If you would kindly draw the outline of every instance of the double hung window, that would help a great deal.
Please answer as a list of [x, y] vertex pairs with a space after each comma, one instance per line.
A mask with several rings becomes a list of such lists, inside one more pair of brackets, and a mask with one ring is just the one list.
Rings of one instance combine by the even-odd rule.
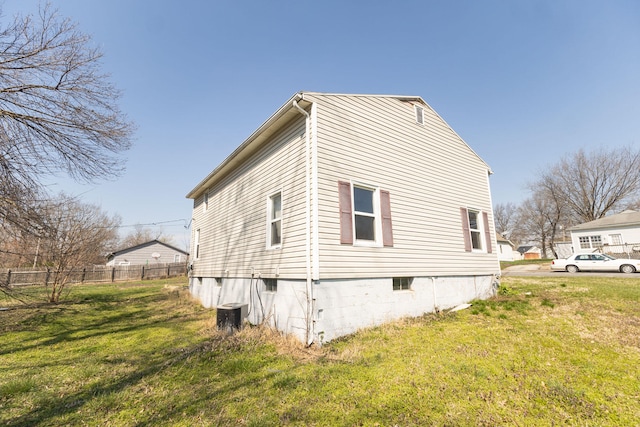
[[195, 255], [195, 259], [199, 259], [200, 257], [200, 229], [196, 229], [195, 232], [194, 241]]
[[389, 192], [376, 187], [339, 181], [340, 228], [340, 243], [368, 246], [393, 246], [393, 240]]
[[463, 231], [464, 243], [465, 251], [470, 252], [472, 251], [477, 252], [481, 251], [491, 253], [492, 251], [492, 243], [489, 226], [488, 213], [479, 210], [464, 208], [460, 208]]
[[356, 241], [363, 241], [376, 242], [376, 213], [374, 207], [374, 196], [377, 192], [373, 189], [357, 186], [353, 186], [353, 193], [354, 218], [355, 232], [355, 237]]
[[479, 217], [479, 211], [468, 210], [469, 229], [470, 233], [472, 248], [475, 250], [481, 250], [482, 248], [481, 231]]
[[271, 195], [268, 199], [267, 216], [268, 220], [267, 225], [267, 248], [280, 248], [282, 243], [282, 192], [278, 192]]

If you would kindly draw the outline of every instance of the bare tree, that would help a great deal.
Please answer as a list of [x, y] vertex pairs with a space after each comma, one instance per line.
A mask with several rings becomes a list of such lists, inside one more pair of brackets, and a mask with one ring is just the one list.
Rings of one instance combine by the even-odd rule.
[[67, 283], [71, 270], [93, 264], [104, 264], [108, 251], [117, 242], [120, 217], [110, 217], [97, 206], [82, 203], [71, 197], [62, 195], [55, 202], [51, 201], [42, 204], [38, 220], [33, 225], [34, 231], [32, 238], [37, 238], [39, 250], [38, 263], [51, 268], [52, 272], [48, 293], [50, 302], [58, 302], [59, 298]]
[[551, 228], [548, 220], [549, 214], [554, 208], [547, 198], [543, 197], [538, 193], [527, 199], [522, 203], [519, 209], [519, 222], [521, 225], [521, 231], [528, 241], [538, 242], [542, 251], [542, 257], [547, 258], [547, 246], [551, 232]]
[[517, 217], [517, 206], [513, 203], [507, 203], [505, 204], [498, 204], [494, 206], [494, 219], [495, 223], [496, 231], [508, 239], [510, 238], [510, 235], [514, 228]]
[[133, 231], [127, 234], [120, 242], [120, 248], [126, 248], [149, 242], [153, 240], [157, 240], [166, 244], [172, 244], [172, 240], [169, 236], [165, 236], [162, 229], [155, 230], [140, 224], [136, 224]]
[[543, 251], [546, 256], [547, 250], [552, 252], [554, 258], [558, 258], [555, 244], [559, 233], [573, 223], [570, 210], [563, 200], [564, 195], [561, 190], [562, 186], [558, 184], [556, 175], [544, 175], [538, 182], [536, 187], [532, 188], [534, 205], [537, 209], [538, 221], [546, 221], [545, 225], [540, 224], [539, 228], [542, 232], [540, 236]]
[[582, 150], [570, 156], [565, 157], [547, 172], [542, 174], [541, 181], [548, 191], [553, 191], [555, 197], [569, 210], [568, 215], [574, 217], [577, 222], [586, 222], [602, 218], [608, 213], [624, 207], [626, 203], [632, 202], [640, 192], [640, 150], [635, 150], [629, 147], [619, 149], [601, 150], [591, 153], [586, 153]]
[[130, 148], [133, 126], [116, 105], [120, 94], [100, 70], [101, 51], [91, 45], [91, 37], [80, 32], [71, 20], [62, 18], [48, 6], [43, 6], [37, 15], [16, 16], [10, 25], [0, 27], [0, 218], [3, 222], [16, 220], [11, 214], [17, 204], [22, 203], [24, 196], [42, 187], [42, 178], [64, 172], [78, 181], [90, 182], [98, 178], [111, 177], [123, 171], [123, 164], [118, 154]]

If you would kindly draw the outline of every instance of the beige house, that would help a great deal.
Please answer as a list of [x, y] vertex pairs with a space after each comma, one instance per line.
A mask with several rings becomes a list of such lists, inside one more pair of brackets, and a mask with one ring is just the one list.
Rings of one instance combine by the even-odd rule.
[[327, 341], [363, 328], [407, 316], [417, 316], [493, 295], [500, 271], [492, 212], [488, 166], [420, 96], [347, 95], [301, 92], [294, 95], [186, 196], [194, 200], [192, 233], [190, 290], [208, 308], [230, 303], [249, 304], [248, 320], [255, 324], [267, 321], [283, 332], [294, 334], [308, 343]]

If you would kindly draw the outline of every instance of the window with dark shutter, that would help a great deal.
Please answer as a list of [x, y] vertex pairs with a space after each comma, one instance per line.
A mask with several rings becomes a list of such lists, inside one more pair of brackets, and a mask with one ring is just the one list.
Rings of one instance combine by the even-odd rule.
[[485, 212], [482, 213], [483, 219], [483, 223], [485, 236], [486, 250], [487, 253], [492, 253], [492, 248], [491, 237], [489, 227], [488, 214]]
[[340, 240], [341, 244], [353, 244], [353, 227], [351, 193], [351, 184], [348, 182], [339, 181], [339, 198], [340, 220]]
[[484, 251], [488, 253], [492, 252], [491, 236], [490, 234], [488, 218], [488, 214], [479, 210], [460, 208], [465, 251]]
[[378, 246], [392, 247], [394, 244], [392, 226], [390, 198], [390, 193], [377, 187], [350, 183], [345, 181], [339, 181], [340, 239], [341, 244], [352, 244], [362, 246]]
[[390, 193], [385, 190], [380, 190], [380, 198], [381, 216], [382, 228], [383, 246], [392, 247], [393, 245], [392, 220], [391, 220]]
[[468, 212], [466, 208], [460, 208], [462, 225], [463, 230], [464, 242], [464, 247], [465, 251], [470, 252], [472, 249], [470, 229], [469, 221]]

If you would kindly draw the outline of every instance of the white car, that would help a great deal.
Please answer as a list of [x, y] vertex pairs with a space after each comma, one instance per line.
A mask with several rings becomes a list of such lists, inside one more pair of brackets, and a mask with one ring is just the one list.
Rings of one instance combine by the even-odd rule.
[[629, 273], [633, 273], [640, 270], [640, 260], [632, 259], [617, 259], [604, 254], [595, 254], [575, 254], [566, 259], [556, 259], [552, 261], [551, 270], [558, 271], [566, 271], [572, 273], [583, 271], [603, 271]]

